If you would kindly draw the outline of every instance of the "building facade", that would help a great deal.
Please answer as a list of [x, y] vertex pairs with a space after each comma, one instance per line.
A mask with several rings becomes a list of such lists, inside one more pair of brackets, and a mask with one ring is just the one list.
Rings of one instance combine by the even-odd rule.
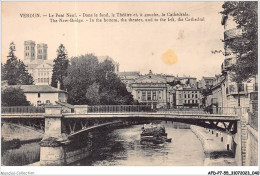
[[[37, 45], [37, 51], [35, 47], [36, 45], [34, 41], [29, 40], [24, 42], [24, 62], [27, 67], [28, 73], [31, 74], [34, 80], [34, 84], [37, 85], [49, 85], [51, 84], [51, 80], [53, 67], [53, 61], [49, 60], [48, 59], [47, 51], [48, 47], [47, 44], [42, 43], [38, 44]], [[37, 52], [37, 57], [36, 54], [36, 50]]]
[[118, 74], [121, 80], [126, 86], [128, 91], [132, 93], [133, 97], [137, 101], [142, 104], [150, 105], [154, 108], [183, 108], [185, 107], [190, 108], [197, 107], [195, 108], [201, 107], [201, 94], [200, 89], [197, 88], [196, 83], [196, 78], [190, 77], [176, 77], [172, 75], [158, 74], [153, 74], [151, 69], [148, 74], [142, 75], [138, 72], [121, 72]]
[[139, 77], [131, 84], [133, 97], [140, 103], [150, 105], [154, 108], [162, 108], [167, 106], [167, 83], [165, 78], [158, 76], [154, 74], [150, 71], [149, 74], [144, 75]]
[[[250, 104], [250, 93], [257, 91], [258, 79], [257, 75], [241, 83], [237, 83], [232, 80], [232, 76], [233, 72], [232, 73], [231, 67], [237, 62], [237, 57], [228, 46], [224, 45], [225, 53], [225, 58], [221, 66], [221, 70], [222, 74], [215, 77], [212, 88], [211, 105], [207, 104], [208, 108], [210, 106], [217, 110], [217, 109], [224, 113], [232, 108], [240, 107], [245, 108], [249, 108]], [[232, 15], [232, 11], [227, 14], [228, 15], [223, 15], [221, 23], [224, 27], [224, 41], [232, 40], [236, 38], [242, 38], [242, 29], [237, 27], [238, 25], [234, 20]], [[211, 97], [206, 97], [209, 99]]]
[[51, 104], [55, 105], [57, 101], [58, 102], [67, 102], [68, 96], [67, 92], [47, 85], [13, 85], [7, 87], [21, 88], [23, 91], [28, 101], [34, 106], [40, 106], [44, 104]]
[[213, 85], [215, 77], [201, 77], [203, 78], [199, 81], [198, 86], [199, 88], [204, 89], [210, 89]]

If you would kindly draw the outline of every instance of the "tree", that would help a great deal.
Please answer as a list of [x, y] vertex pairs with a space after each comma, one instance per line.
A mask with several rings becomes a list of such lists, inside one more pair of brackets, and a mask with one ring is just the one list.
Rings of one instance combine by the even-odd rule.
[[231, 49], [232, 53], [236, 54], [237, 58], [237, 63], [232, 66], [231, 70], [234, 74], [233, 75], [233, 81], [240, 83], [247, 80], [249, 78], [256, 75], [258, 72], [258, 9], [258, 1], [227, 1], [222, 6], [224, 10], [222, 12], [223, 15], [231, 15], [234, 17], [234, 21], [238, 24], [237, 28], [242, 30], [242, 36], [240, 37], [233, 38], [229, 40], [224, 41], [225, 46]]
[[1, 105], [4, 106], [29, 106], [30, 104], [27, 100], [25, 95], [21, 88], [15, 88], [9, 87], [11, 88], [7, 88], [3, 90], [2, 89], [1, 96]]
[[22, 61], [18, 59], [17, 58], [14, 53], [15, 49], [15, 46], [13, 42], [11, 42], [9, 50], [10, 49], [8, 57], [7, 55], [7, 60], [6, 64], [2, 65], [2, 71], [1, 69], [2, 77], [1, 75], [2, 80], [7, 80], [9, 85], [29, 85], [33, 84], [33, 78], [28, 72], [26, 69], [26, 67]]
[[68, 102], [72, 104], [80, 104], [97, 105], [104, 104], [108, 105], [125, 104], [133, 104], [134, 102], [132, 95], [127, 90], [125, 85], [114, 72], [114, 66], [112, 62], [107, 59], [100, 63], [95, 55], [91, 54], [88, 54], [83, 56], [71, 58], [71, 63], [68, 68], [67, 72], [67, 76], [64, 80], [65, 87], [68, 91]]
[[62, 44], [58, 47], [57, 52], [57, 56], [54, 60], [53, 72], [52, 77], [51, 86], [56, 87], [57, 87], [58, 80], [60, 83], [60, 88], [63, 89], [64, 89], [64, 79], [67, 75], [67, 69], [69, 65], [69, 62], [67, 52], [64, 45]]
[[99, 83], [98, 85], [95, 81], [92, 85], [90, 85], [86, 91], [85, 95], [86, 99], [91, 100], [88, 105], [96, 105], [100, 104], [100, 100], [99, 87]]

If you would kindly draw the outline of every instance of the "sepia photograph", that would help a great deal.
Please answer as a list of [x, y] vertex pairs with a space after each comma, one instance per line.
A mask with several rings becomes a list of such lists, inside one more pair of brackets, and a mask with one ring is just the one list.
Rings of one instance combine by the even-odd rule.
[[[139, 1], [104, 2], [92, 1], [1, 1], [1, 161], [1, 175], [37, 175], [49, 172], [53, 174], [89, 174], [86, 170], [103, 166], [154, 166], [161, 166], [162, 170], [171, 168], [164, 166], [179, 166], [166, 173], [173, 174], [183, 165], [182, 174], [194, 174], [189, 166], [198, 166], [206, 170], [202, 174], [207, 175], [259, 175], [259, 168], [243, 169], [248, 167], [232, 167], [236, 166], [258, 166], [258, 1]], [[11, 171], [9, 166], [23, 166], [27, 171]], [[43, 171], [44, 166], [58, 166], [51, 168], [61, 172]], [[63, 169], [74, 168], [66, 173]], [[91, 166], [86, 169], [78, 166]], [[36, 168], [42, 169], [37, 172]]]

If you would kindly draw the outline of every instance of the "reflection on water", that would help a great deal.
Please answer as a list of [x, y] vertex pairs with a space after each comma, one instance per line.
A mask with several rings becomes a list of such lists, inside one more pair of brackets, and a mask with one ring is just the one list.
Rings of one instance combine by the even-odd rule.
[[37, 141], [33, 143], [27, 144], [23, 144], [19, 149], [3, 150], [1, 152], [1, 165], [12, 166], [20, 166], [30, 164], [36, 162], [40, 160], [40, 147]]
[[157, 144], [150, 144], [140, 145], [140, 139], [141, 129], [142, 125], [135, 125], [127, 127], [121, 129], [117, 129], [106, 135], [99, 136], [97, 141], [95, 141], [95, 148], [94, 152], [92, 156], [79, 162], [75, 163], [75, 165], [89, 165], [106, 166], [117, 165], [129, 166], [133, 165], [138, 166], [162, 166], [166, 165], [173, 166], [203, 166], [204, 159], [204, 155], [202, 147], [200, 142], [192, 132], [188, 129], [173, 129], [171, 125], [166, 124], [166, 132], [168, 133], [168, 137], [173, 139], [171, 143]]
[[[133, 165], [140, 166], [163, 166], [167, 165], [174, 166], [202, 166], [204, 161], [204, 153], [200, 142], [192, 132], [190, 129], [174, 129], [174, 124], [165, 124], [166, 130], [168, 134], [168, 138], [172, 138], [172, 142], [163, 144], [150, 144], [140, 145], [140, 139], [141, 129], [142, 125], [134, 125], [117, 129], [111, 131], [107, 130], [93, 133], [94, 138], [93, 145], [93, 152], [92, 156], [73, 164], [73, 165], [92, 166], [111, 166], [116, 165], [129, 166]], [[2, 151], [2, 157], [1, 164], [11, 166], [20, 165], [27, 165], [39, 161], [40, 157], [40, 148], [38, 142], [26, 144], [17, 149]]]

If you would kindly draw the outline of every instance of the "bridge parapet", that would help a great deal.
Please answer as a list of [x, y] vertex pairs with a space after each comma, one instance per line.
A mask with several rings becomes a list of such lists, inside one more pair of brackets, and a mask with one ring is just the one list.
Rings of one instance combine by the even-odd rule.
[[[96, 114], [111, 113], [157, 113], [162, 114], [160, 113], [170, 114], [187, 114], [198, 115], [202, 114], [225, 115], [240, 116], [240, 117], [247, 113], [248, 113], [249, 109], [248, 107], [243, 108], [241, 107], [214, 107], [209, 111], [204, 111], [204, 109], [184, 109], [186, 108], [180, 109], [152, 109], [151, 106], [143, 105], [100, 105], [96, 106], [80, 105], [74, 105], [74, 113], [77, 114], [87, 114], [91, 113]], [[49, 114], [54, 114], [58, 112], [54, 112], [55, 108], [60, 106], [32, 107], [34, 106], [17, 106], [15, 107], [2, 107], [2, 113], [3, 115], [8, 114], [12, 115], [13, 114], [19, 114], [23, 115], [28, 114], [38, 114], [42, 113]], [[62, 114], [67, 114], [67, 112], [62, 112], [62, 109], [61, 111]], [[51, 112], [46, 112], [46, 111], [50, 111]], [[48, 108], [48, 110], [45, 109]]]
[[45, 108], [43, 107], [27, 106], [2, 106], [1, 109], [1, 113], [4, 114], [22, 114], [37, 113], [45, 113]]

